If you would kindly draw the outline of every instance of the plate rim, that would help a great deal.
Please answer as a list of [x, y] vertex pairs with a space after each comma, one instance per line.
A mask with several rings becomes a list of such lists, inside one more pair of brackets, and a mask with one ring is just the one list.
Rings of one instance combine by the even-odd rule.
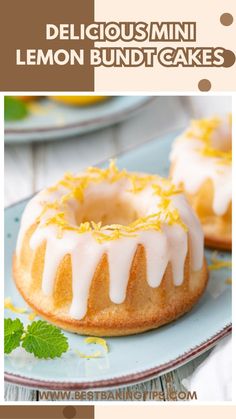
[[[25, 134], [27, 135], [39, 133], [55, 133], [67, 130], [76, 129], [87, 126], [101, 123], [109, 120], [113, 121], [110, 123], [114, 124], [118, 122], [122, 118], [128, 116], [134, 112], [141, 110], [145, 106], [146, 106], [155, 100], [155, 96], [142, 95], [144, 96], [139, 95], [138, 97], [142, 97], [147, 99], [134, 106], [128, 108], [128, 109], [117, 112], [109, 117], [105, 116], [95, 117], [91, 119], [86, 121], [82, 121], [75, 123], [68, 124], [60, 127], [50, 126], [46, 128], [42, 128], [38, 127], [34, 128], [4, 128], [4, 136], [11, 135], [20, 135]], [[11, 140], [7, 140], [7, 142], [14, 142]], [[119, 95], [124, 97], [126, 95]]]
[[31, 378], [16, 374], [4, 372], [4, 377], [6, 382], [31, 388], [53, 390], [71, 390], [69, 391], [80, 390], [109, 389], [125, 385], [131, 385], [158, 377], [168, 371], [172, 370], [185, 364], [214, 346], [222, 339], [231, 333], [232, 329], [232, 323], [230, 323], [208, 339], [199, 344], [175, 358], [163, 364], [139, 372], [101, 380], [82, 382], [51, 381]]

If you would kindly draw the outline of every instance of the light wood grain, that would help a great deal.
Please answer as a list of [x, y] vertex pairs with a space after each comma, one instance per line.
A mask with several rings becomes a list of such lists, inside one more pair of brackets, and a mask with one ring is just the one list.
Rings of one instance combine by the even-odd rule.
[[37, 399], [37, 391], [26, 388], [21, 386], [17, 386], [12, 384], [5, 384], [5, 401], [36, 401]]

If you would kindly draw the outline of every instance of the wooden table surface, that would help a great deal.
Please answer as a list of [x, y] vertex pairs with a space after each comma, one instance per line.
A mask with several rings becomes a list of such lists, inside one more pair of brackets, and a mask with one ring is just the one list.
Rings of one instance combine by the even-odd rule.
[[[59, 141], [17, 145], [5, 145], [5, 206], [12, 204], [34, 193], [43, 187], [50, 185], [61, 177], [67, 171], [75, 172], [109, 158], [122, 151], [165, 133], [185, 126], [191, 117], [195, 116], [196, 110], [195, 101], [194, 106], [184, 97], [165, 97], [157, 97], [141, 112], [126, 121], [104, 129], [75, 138], [66, 138]], [[160, 377], [138, 385], [129, 387], [129, 390], [144, 391], [164, 391], [166, 401], [171, 390], [178, 392], [185, 389], [181, 383], [182, 379], [188, 377], [207, 355], [205, 354], [179, 368]], [[40, 399], [37, 391], [5, 383], [5, 401], [31, 401]], [[206, 105], [210, 108], [209, 97]], [[72, 393], [70, 400], [75, 399]]]

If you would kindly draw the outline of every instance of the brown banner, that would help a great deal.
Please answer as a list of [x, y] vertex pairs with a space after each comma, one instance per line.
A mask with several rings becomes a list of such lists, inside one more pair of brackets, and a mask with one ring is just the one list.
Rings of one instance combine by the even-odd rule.
[[94, 406], [66, 406], [0, 406], [0, 417], [3, 419], [62, 419], [94, 419]]
[[[0, 91], [94, 91], [94, 71], [93, 67], [89, 66], [89, 49], [93, 47], [93, 42], [89, 40], [79, 41], [63, 39], [46, 40], [46, 24], [51, 24], [58, 25], [72, 22], [88, 24], [94, 21], [94, 0], [71, 0], [67, 2], [63, 0], [43, 0], [39, 1], [25, 0], [17, 1], [3, 0], [1, 4], [0, 25], [0, 34], [2, 45], [0, 63], [1, 61]], [[21, 62], [26, 58], [24, 52], [28, 49], [40, 49], [44, 52], [50, 49], [56, 50], [60, 49], [64, 49], [68, 51], [71, 49], [84, 49], [84, 65], [72, 65], [68, 64], [64, 65], [16, 65], [16, 48], [22, 51], [21, 58]]]

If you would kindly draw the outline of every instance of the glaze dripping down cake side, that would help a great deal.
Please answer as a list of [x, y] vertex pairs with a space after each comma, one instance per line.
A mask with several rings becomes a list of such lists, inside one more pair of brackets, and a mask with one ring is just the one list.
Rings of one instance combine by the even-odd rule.
[[22, 217], [13, 268], [16, 285], [24, 298], [35, 311], [53, 323], [65, 329], [80, 333], [104, 336], [126, 335], [141, 332], [158, 327], [175, 319], [191, 309], [203, 293], [207, 283], [207, 270], [203, 252], [203, 234], [200, 224], [181, 191], [167, 180], [155, 175], [130, 173], [125, 170], [119, 171], [113, 161], [107, 169], [89, 168], [83, 173], [76, 176], [68, 173], [54, 186], [42, 191], [29, 202]]
[[192, 121], [191, 126], [175, 140], [171, 153], [171, 168], [170, 172], [173, 183], [177, 186], [183, 189], [191, 205], [200, 219], [204, 233], [206, 244], [213, 248], [226, 249], [231, 249], [232, 243], [232, 125], [231, 116], [223, 118], [215, 118]]

